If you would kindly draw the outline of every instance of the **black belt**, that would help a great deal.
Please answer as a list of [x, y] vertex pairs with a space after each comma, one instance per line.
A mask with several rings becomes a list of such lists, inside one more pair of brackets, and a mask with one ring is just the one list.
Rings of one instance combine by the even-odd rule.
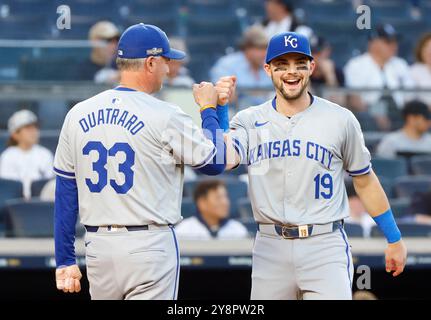
[[[343, 227], [344, 222], [342, 219], [337, 221], [323, 225], [314, 225], [312, 224], [299, 226], [291, 225], [281, 225], [277, 224], [273, 225], [266, 225], [258, 224], [258, 229], [260, 232], [272, 234], [280, 236], [286, 239], [290, 239], [305, 238], [315, 235], [324, 234], [324, 233], [333, 232], [338, 229]], [[321, 227], [324, 226], [324, 228]]]
[[[149, 230], [149, 226], [148, 225], [136, 226], [124, 226], [110, 225], [108, 226], [103, 226], [105, 227], [109, 230], [107, 231], [111, 231], [112, 228], [125, 228], [129, 231], [138, 231]], [[87, 232], [96, 232], [100, 229], [99, 228], [98, 226], [91, 226], [85, 225], [85, 230], [86, 228]]]

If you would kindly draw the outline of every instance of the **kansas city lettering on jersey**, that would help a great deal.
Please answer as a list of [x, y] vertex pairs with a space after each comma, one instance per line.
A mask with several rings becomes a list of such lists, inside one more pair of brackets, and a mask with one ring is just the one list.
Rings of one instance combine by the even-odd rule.
[[84, 117], [79, 120], [79, 123], [84, 133], [88, 132], [93, 128], [100, 125], [115, 125], [120, 126], [124, 128], [129, 131], [132, 135], [136, 135], [144, 126], [144, 124], [136, 115], [129, 112], [125, 110], [120, 111], [120, 109], [114, 108], [107, 108], [103, 109], [99, 109], [98, 111], [91, 112]]
[[283, 141], [271, 141], [260, 144], [249, 151], [249, 165], [259, 162], [266, 159], [288, 157], [299, 157], [304, 152], [305, 156], [309, 159], [317, 161], [331, 170], [331, 166], [333, 155], [328, 149], [314, 142], [306, 142], [304, 146], [302, 145], [300, 140], [294, 140], [292, 141], [287, 139]]

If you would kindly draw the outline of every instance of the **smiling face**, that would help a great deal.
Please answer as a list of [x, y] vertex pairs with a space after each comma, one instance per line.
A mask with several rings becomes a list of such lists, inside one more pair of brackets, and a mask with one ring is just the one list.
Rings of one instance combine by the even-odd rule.
[[264, 66], [266, 72], [272, 79], [276, 91], [280, 94], [287, 100], [293, 100], [297, 99], [306, 93], [306, 89], [309, 83], [310, 77], [315, 68], [315, 62], [311, 60], [306, 56], [298, 53], [289, 53], [274, 59]]

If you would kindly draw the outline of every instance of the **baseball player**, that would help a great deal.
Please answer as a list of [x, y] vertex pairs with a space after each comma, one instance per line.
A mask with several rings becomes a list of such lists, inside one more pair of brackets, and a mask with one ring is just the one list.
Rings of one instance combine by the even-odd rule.
[[[273, 82], [276, 93], [274, 98], [261, 105], [250, 107], [238, 113], [230, 123], [231, 130], [227, 136], [227, 169], [231, 169], [241, 163], [248, 164], [249, 190], [255, 220], [259, 224], [253, 251], [252, 286], [251, 299], [352, 299], [353, 262], [349, 244], [343, 228], [343, 220], [350, 215], [343, 177], [345, 171], [351, 175], [356, 191], [368, 211], [382, 231], [388, 242], [386, 252], [386, 271], [398, 276], [404, 269], [407, 252], [389, 205], [387, 198], [376, 176], [371, 169], [370, 154], [366, 147], [359, 123], [349, 110], [307, 92], [307, 85], [315, 66], [307, 38], [297, 33], [290, 32], [275, 35], [269, 42], [264, 69]], [[223, 78], [216, 86], [219, 92], [232, 90], [233, 82]]]
[[[216, 165], [216, 155], [224, 157], [225, 142], [217, 144], [215, 130], [219, 128], [216, 112], [218, 96], [211, 83], [202, 83], [193, 87], [195, 99], [200, 103], [203, 126], [208, 134], [204, 134], [180, 108], [157, 99], [150, 94], [158, 92], [169, 70], [168, 63], [170, 59], [184, 59], [185, 53], [170, 48], [166, 34], [158, 27], [141, 23], [130, 27], [122, 35], [119, 41], [117, 63], [121, 78], [120, 84], [117, 88], [105, 91], [74, 106], [65, 118], [55, 156], [54, 169], [56, 175], [55, 228], [56, 282], [58, 289], [70, 293], [80, 291], [81, 274], [76, 262], [74, 246], [75, 228], [78, 212], [87, 232], [85, 238], [87, 271], [92, 299], [177, 299], [179, 268], [179, 250], [173, 226], [181, 220], [180, 209], [182, 195], [184, 164], [188, 164], [206, 174], [217, 174], [223, 171], [224, 165]], [[209, 134], [214, 132], [214, 140]]]

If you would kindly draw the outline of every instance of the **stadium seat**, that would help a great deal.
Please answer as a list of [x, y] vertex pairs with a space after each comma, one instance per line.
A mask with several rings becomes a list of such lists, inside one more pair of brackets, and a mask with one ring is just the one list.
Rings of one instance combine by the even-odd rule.
[[364, 232], [362, 226], [358, 224], [352, 223], [345, 223], [344, 225], [344, 229], [348, 237], [360, 237], [360, 238], [364, 236]]
[[415, 156], [411, 158], [410, 162], [412, 171], [414, 175], [431, 175], [431, 156]]
[[42, 180], [37, 180], [32, 182], [31, 185], [31, 196], [34, 197], [39, 197], [43, 188], [50, 180], [51, 179], [40, 179]]
[[234, 1], [228, 0], [186, 0], [186, 4], [187, 10], [190, 16], [198, 16], [196, 15], [205, 16], [212, 16], [214, 15], [218, 17], [223, 17], [226, 13], [230, 12], [234, 12], [235, 7], [234, 5]]
[[249, 199], [250, 198], [242, 198], [237, 200], [239, 201], [237, 202], [238, 206], [238, 212], [241, 219], [242, 220], [251, 220], [253, 219], [253, 215], [251, 203]]
[[393, 179], [399, 177], [404, 176], [408, 174], [408, 170], [407, 163], [404, 158], [396, 159], [389, 159], [375, 158], [372, 161], [373, 172], [374, 171], [378, 177], [383, 177], [389, 179]]
[[192, 198], [188, 197], [182, 199], [181, 210], [181, 214], [183, 217], [185, 219], [196, 215], [196, 206]]
[[4, 207], [7, 201], [11, 199], [13, 199], [22, 198], [23, 194], [23, 189], [22, 184], [21, 182], [3, 179], [0, 179], [0, 208]]
[[397, 197], [412, 197], [416, 193], [426, 192], [431, 190], [431, 176], [423, 175], [425, 176], [410, 176], [400, 177], [395, 180], [395, 186], [394, 184], [395, 193]]
[[385, 133], [376, 131], [371, 131], [369, 132], [364, 132], [364, 135], [365, 143], [368, 149], [371, 153], [372, 154], [376, 151], [377, 147], [381, 140], [385, 135]]
[[58, 143], [59, 131], [55, 130], [43, 130], [41, 131], [40, 140], [39, 144], [47, 148], [54, 154]]
[[393, 179], [383, 177], [379, 177], [379, 180], [387, 196], [388, 197], [390, 198], [394, 196], [394, 184]]
[[303, 9], [305, 13], [306, 22], [313, 21], [325, 21], [337, 19], [341, 18], [345, 19], [350, 18], [354, 18], [355, 14], [353, 10], [352, 4], [350, 0], [346, 0], [328, 1], [322, 4], [322, 1], [315, 0], [301, 1], [299, 7]]
[[50, 202], [45, 202], [37, 200], [23, 201], [25, 200], [11, 200], [6, 207], [6, 215], [7, 235], [11, 237], [27, 237], [32, 238], [49, 237], [53, 237], [54, 225], [54, 203]]
[[[25, 16], [12, 15], [5, 17], [0, 18], [0, 39], [28, 39], [30, 34], [33, 39], [41, 39], [48, 38], [50, 34], [50, 29], [46, 21], [44, 16], [36, 13], [32, 15]], [[31, 26], [31, 29], [28, 28]]]
[[257, 223], [252, 219], [242, 219], [240, 220], [239, 220], [246, 228], [250, 236], [251, 237], [255, 237], [257, 230]]
[[21, 80], [33, 80], [66, 81], [71, 81], [76, 79], [76, 72], [79, 62], [72, 58], [44, 59], [46, 58], [36, 58], [34, 59], [22, 59], [20, 63], [19, 72], [19, 76]]
[[0, 133], [0, 155], [7, 147], [7, 142], [9, 138], [9, 133], [5, 130], [1, 130]]
[[[8, 201], [5, 209], [6, 219], [6, 235], [9, 237], [44, 238], [50, 238], [54, 236], [54, 203], [43, 201], [36, 199], [26, 200], [20, 199]], [[84, 226], [80, 224], [78, 217], [75, 229], [75, 237], [82, 237], [85, 232]]]
[[396, 199], [390, 199], [390, 205], [393, 212], [395, 218], [403, 218], [409, 215], [410, 213], [411, 198], [398, 198]]
[[[398, 226], [400, 230], [403, 237], [431, 237], [431, 225], [427, 225], [412, 223], [398, 223]], [[371, 231], [371, 236], [374, 237], [383, 237], [383, 236], [378, 227], [374, 226]]]

